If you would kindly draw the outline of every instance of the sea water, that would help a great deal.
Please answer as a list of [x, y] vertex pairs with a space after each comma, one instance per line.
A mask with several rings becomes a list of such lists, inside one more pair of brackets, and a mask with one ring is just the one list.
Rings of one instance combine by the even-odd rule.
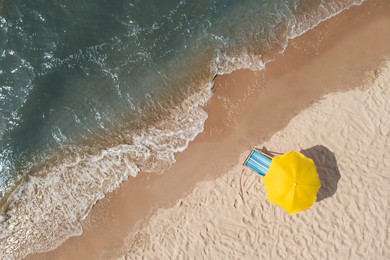
[[122, 181], [141, 172], [161, 172], [175, 162], [174, 154], [184, 150], [202, 129], [208, 115], [201, 108], [212, 96], [212, 81], [215, 75], [227, 73], [240, 68], [260, 70], [277, 54], [284, 50], [289, 40], [354, 4], [360, 4], [361, 0], [170, 0], [35, 0], [0, 0], [0, 196], [3, 208], [0, 219], [0, 259], [21, 258], [27, 254], [51, 249], [69, 237], [83, 232], [80, 224], [96, 201], [119, 186]]

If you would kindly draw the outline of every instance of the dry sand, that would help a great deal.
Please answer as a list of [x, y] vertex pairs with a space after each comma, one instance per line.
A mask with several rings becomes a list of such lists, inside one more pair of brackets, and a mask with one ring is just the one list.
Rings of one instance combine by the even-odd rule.
[[[350, 92], [328, 97], [301, 114], [287, 125], [290, 120], [328, 93], [358, 87], [367, 75], [375, 79], [379, 75], [373, 70], [384, 57], [390, 55], [390, 8], [388, 0], [369, 0], [362, 5], [343, 12], [290, 42], [287, 50], [261, 72], [241, 70], [228, 75], [218, 76], [215, 83], [215, 95], [206, 108], [209, 114], [204, 131], [184, 152], [177, 155], [177, 162], [162, 175], [142, 174], [125, 182], [121, 187], [97, 203], [83, 226], [83, 236], [70, 238], [54, 251], [32, 255], [28, 259], [88, 259], [107, 258], [128, 251], [129, 259], [143, 255], [147, 258], [196, 258], [202, 254], [206, 258], [248, 258], [264, 256], [268, 258], [282, 258], [301, 255], [305, 258], [324, 258], [327, 254], [334, 259], [364, 255], [376, 259], [389, 253], [389, 193], [384, 189], [390, 182], [384, 171], [390, 160], [384, 152], [389, 150], [388, 138], [389, 120], [389, 103], [380, 96], [389, 95], [385, 85], [371, 88], [365, 92]], [[266, 144], [269, 149], [281, 151], [304, 149], [319, 162], [329, 184], [319, 194], [320, 201], [310, 210], [293, 217], [287, 215], [275, 206], [268, 204], [260, 176], [248, 171], [243, 172], [241, 164], [251, 146], [263, 143], [285, 126]], [[195, 186], [201, 180], [209, 180]]]
[[[127, 252], [123, 259], [330, 259], [390, 259], [390, 210], [389, 206], [390, 160], [390, 59], [382, 68], [372, 72], [364, 87], [370, 87], [365, 90], [354, 90], [339, 94], [330, 94], [318, 103], [305, 110], [291, 121], [286, 128], [278, 132], [268, 141], [260, 145], [276, 151], [285, 152], [298, 149], [316, 162], [322, 185], [318, 195], [318, 201], [311, 209], [291, 216], [280, 208], [267, 202], [262, 177], [237, 165], [227, 174], [213, 181], [200, 182], [191, 193], [177, 202], [174, 207], [167, 209], [159, 209], [151, 218], [148, 224], [127, 242]], [[240, 155], [240, 161], [244, 161], [249, 151]]]

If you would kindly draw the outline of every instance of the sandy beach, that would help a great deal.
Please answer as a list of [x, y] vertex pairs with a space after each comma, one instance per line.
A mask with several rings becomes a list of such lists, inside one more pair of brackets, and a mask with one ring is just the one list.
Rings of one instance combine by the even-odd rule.
[[[195, 189], [169, 209], [159, 209], [151, 218], [148, 224], [127, 241], [127, 251], [122, 259], [169, 259], [174, 256], [180, 259], [297, 259], [388, 259], [390, 255], [388, 218], [389, 214], [388, 200], [390, 193], [387, 188], [390, 178], [388, 171], [390, 164], [390, 155], [384, 152], [390, 149], [389, 135], [390, 123], [385, 118], [390, 118], [390, 109], [388, 101], [390, 97], [390, 59], [376, 71], [377, 77], [366, 82], [371, 88], [348, 91], [341, 94], [331, 94], [326, 96], [318, 103], [305, 110], [288, 123], [287, 127], [273, 135], [271, 139], [261, 145], [282, 152], [298, 149], [316, 162], [322, 184], [315, 206], [309, 210], [291, 216], [280, 208], [267, 202], [262, 177], [237, 165], [227, 174], [215, 180], [202, 182], [196, 185]], [[245, 160], [247, 153], [240, 155], [241, 162]]]
[[[172, 259], [290, 259], [300, 257], [306, 259], [386, 259], [390, 258], [389, 191], [390, 144], [389, 139], [390, 119], [390, 3], [385, 0], [369, 0], [322, 23], [308, 32], [290, 41], [286, 50], [259, 72], [243, 70], [216, 77], [214, 96], [205, 109], [209, 116], [204, 130], [186, 150], [176, 156], [177, 162], [162, 175], [141, 174], [128, 180], [119, 188], [97, 203], [83, 225], [84, 233], [80, 236], [71, 238], [53, 251], [28, 256], [27, 259]], [[241, 166], [251, 147], [263, 147], [282, 153], [292, 150], [299, 150], [316, 161], [323, 186], [318, 195], [318, 201], [311, 210], [290, 216], [275, 205], [268, 203], [265, 189], [260, 176]]]

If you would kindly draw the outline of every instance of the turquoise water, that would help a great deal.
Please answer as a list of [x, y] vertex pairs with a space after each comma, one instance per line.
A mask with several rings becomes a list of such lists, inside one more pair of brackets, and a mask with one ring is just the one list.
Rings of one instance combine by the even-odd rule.
[[30, 177], [13, 196], [7, 212], [0, 216], [0, 247], [4, 248], [0, 259], [15, 254], [19, 257], [31, 252], [50, 249], [68, 237], [81, 233], [80, 221], [85, 217], [93, 203], [107, 192], [114, 189], [129, 176], [135, 176], [139, 171], [158, 172], [174, 163], [174, 153], [183, 151], [201, 130], [208, 115], [200, 108], [212, 95], [212, 80], [216, 74], [223, 74], [239, 68], [262, 69], [275, 54], [284, 50], [287, 41], [353, 4], [359, 4], [361, 0], [273, 0], [243, 1], [223, 0], [175, 1], [97, 0], [76, 1], [72, 0], [54, 1], [0, 0], [0, 196], [4, 197], [21, 177]]

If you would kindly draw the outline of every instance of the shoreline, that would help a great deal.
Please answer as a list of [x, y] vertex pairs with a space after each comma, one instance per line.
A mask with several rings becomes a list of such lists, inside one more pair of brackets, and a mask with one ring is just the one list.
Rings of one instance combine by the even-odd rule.
[[[390, 53], [390, 48], [381, 41], [389, 42], [389, 34], [380, 41], [366, 36], [377, 36], [382, 25], [386, 12], [375, 7], [375, 3], [386, 5], [385, 1], [372, 0], [351, 8], [333, 17], [306, 33], [290, 41], [286, 51], [267, 65], [264, 71], [254, 72], [247, 70], [240, 70], [228, 75], [216, 76], [214, 96], [205, 109], [209, 116], [205, 126], [205, 131], [196, 138], [185, 151], [176, 155], [177, 162], [162, 175], [152, 175], [141, 173], [136, 178], [130, 178], [115, 191], [109, 194], [95, 205], [83, 226], [84, 232], [81, 236], [70, 238], [54, 251], [31, 255], [28, 259], [65, 259], [69, 258], [80, 259], [102, 256], [113, 249], [121, 247], [126, 236], [146, 222], [156, 209], [171, 207], [182, 197], [190, 192], [199, 181], [214, 179], [222, 175], [239, 162], [239, 155], [252, 145], [261, 143], [271, 137], [273, 133], [285, 127], [290, 120], [302, 110], [318, 100], [326, 93], [347, 90], [361, 82], [367, 69], [375, 67], [383, 55]], [[311, 80], [303, 75], [313, 75]], [[365, 46], [355, 46], [354, 42]], [[329, 69], [324, 64], [332, 65]], [[317, 81], [319, 86], [313, 86]], [[346, 21], [352, 24], [345, 25]], [[359, 13], [364, 15], [356, 17]]]

